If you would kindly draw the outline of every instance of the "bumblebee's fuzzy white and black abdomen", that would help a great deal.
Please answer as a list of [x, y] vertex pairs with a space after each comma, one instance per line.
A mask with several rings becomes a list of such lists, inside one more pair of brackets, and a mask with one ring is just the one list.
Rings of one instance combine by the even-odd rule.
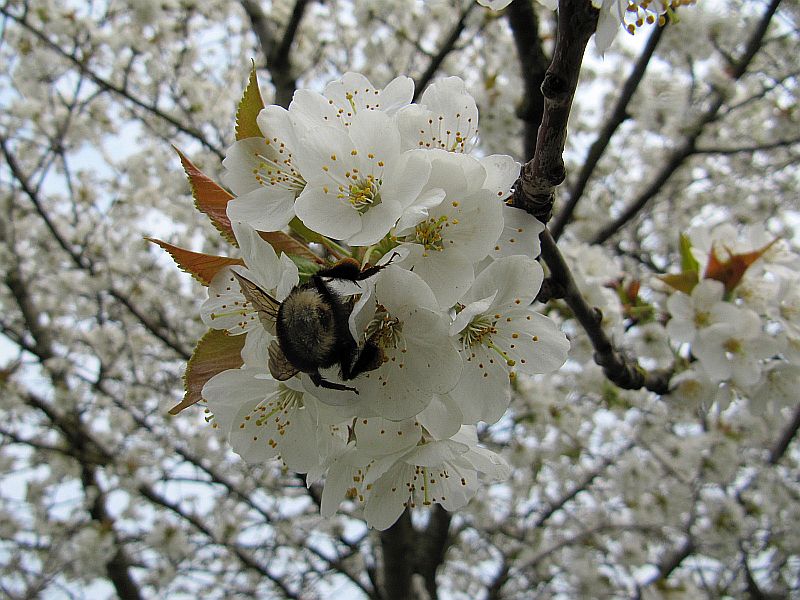
[[355, 345], [347, 329], [341, 331], [342, 325], [347, 323], [348, 312], [341, 299], [321, 281], [315, 280], [293, 289], [280, 306], [276, 324], [278, 341], [283, 352], [292, 365], [304, 372], [313, 372], [320, 368], [326, 368], [349, 358]]

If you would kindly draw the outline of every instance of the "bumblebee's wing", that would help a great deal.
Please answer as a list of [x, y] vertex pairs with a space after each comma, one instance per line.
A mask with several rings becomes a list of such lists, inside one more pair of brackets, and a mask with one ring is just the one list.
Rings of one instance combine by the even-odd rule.
[[266, 292], [262, 288], [252, 281], [234, 271], [233, 273], [239, 283], [242, 292], [246, 300], [250, 302], [257, 312], [260, 320], [267, 331], [274, 335], [276, 332], [276, 322], [280, 303]]
[[268, 366], [271, 374], [277, 381], [285, 381], [297, 374], [300, 371], [290, 363], [284, 354], [277, 340], [273, 340], [268, 349], [269, 359]]

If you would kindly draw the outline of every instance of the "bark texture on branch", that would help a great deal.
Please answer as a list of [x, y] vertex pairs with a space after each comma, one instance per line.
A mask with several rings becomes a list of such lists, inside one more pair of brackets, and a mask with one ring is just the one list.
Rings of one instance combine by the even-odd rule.
[[629, 359], [614, 347], [601, 325], [602, 315], [598, 309], [590, 306], [580, 292], [574, 279], [550, 232], [546, 229], [541, 235], [542, 256], [551, 271], [552, 277], [562, 286], [565, 301], [587, 334], [595, 351], [594, 361], [603, 368], [605, 376], [619, 387], [625, 389], [637, 389], [644, 388], [659, 394], [667, 394], [672, 370], [661, 370], [647, 371], [640, 366], [637, 361]]
[[523, 166], [512, 200], [512, 205], [525, 210], [544, 223], [550, 219], [555, 196], [555, 188], [565, 180], [563, 153], [565, 145], [568, 119], [577, 85], [584, 52], [589, 39], [596, 29], [599, 13], [588, 0], [559, 0], [558, 32], [552, 62], [540, 87], [544, 98], [544, 112], [538, 134], [533, 158]]

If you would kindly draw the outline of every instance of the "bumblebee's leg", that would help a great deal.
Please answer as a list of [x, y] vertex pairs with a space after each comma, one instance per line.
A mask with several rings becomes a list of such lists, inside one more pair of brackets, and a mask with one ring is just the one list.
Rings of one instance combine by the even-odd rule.
[[315, 371], [307, 374], [316, 386], [328, 389], [343, 391], [352, 391], [359, 395], [358, 389], [351, 387], [329, 381], [323, 378], [321, 374], [317, 371]]
[[346, 380], [353, 379], [362, 373], [374, 370], [383, 364], [383, 353], [379, 347], [371, 341], [367, 341], [361, 350], [352, 366], [348, 367], [342, 366], [342, 378]]

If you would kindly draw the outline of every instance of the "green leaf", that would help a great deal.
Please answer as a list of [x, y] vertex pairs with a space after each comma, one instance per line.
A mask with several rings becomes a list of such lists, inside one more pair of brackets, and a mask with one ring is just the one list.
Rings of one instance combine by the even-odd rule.
[[307, 241], [323, 244], [328, 239], [320, 234], [310, 229], [297, 217], [293, 217], [289, 224], [290, 229]]
[[299, 280], [301, 284], [306, 282], [323, 267], [316, 261], [312, 261], [304, 257], [288, 254], [289, 258], [294, 262], [298, 269]]
[[658, 276], [659, 279], [673, 288], [686, 294], [690, 294], [699, 281], [699, 276], [697, 270], [688, 271], [678, 274], [667, 274]]
[[187, 365], [184, 377], [185, 393], [183, 400], [177, 405], [169, 410], [169, 414], [176, 415], [185, 409], [202, 400], [201, 391], [207, 381], [217, 374], [226, 370], [239, 368], [243, 363], [241, 353], [246, 336], [242, 335], [231, 336], [222, 330], [211, 329], [199, 340]]
[[680, 236], [679, 243], [681, 262], [681, 269], [684, 274], [691, 271], [699, 272], [699, 263], [694, 257], [691, 251], [691, 243], [688, 235], [681, 233]]
[[264, 103], [259, 89], [256, 72], [255, 63], [253, 62], [248, 82], [238, 106], [236, 116], [236, 140], [240, 140], [252, 137], [264, 137], [257, 123], [257, 116], [264, 107]]
[[289, 224], [291, 230], [308, 242], [319, 243], [329, 250], [333, 255], [339, 258], [349, 257], [351, 252], [330, 239], [308, 228], [298, 217], [294, 217]]

